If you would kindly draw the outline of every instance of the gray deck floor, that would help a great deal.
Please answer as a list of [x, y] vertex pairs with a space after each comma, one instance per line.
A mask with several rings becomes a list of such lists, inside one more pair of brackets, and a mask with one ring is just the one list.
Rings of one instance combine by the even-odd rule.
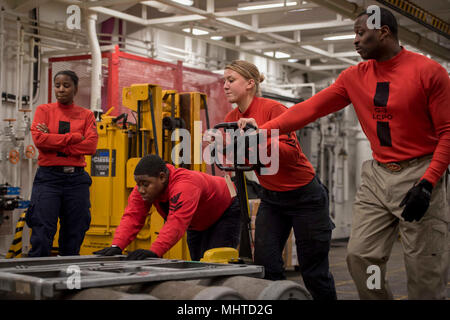
[[[347, 242], [343, 241], [333, 241], [329, 257], [330, 257], [330, 268], [335, 280], [337, 295], [339, 300], [357, 300], [359, 299], [356, 288], [350, 275], [345, 261]], [[388, 262], [387, 275], [390, 287], [396, 300], [403, 300], [407, 299], [406, 276], [401, 245], [398, 240], [394, 245], [390, 258]], [[298, 281], [303, 284], [300, 273], [292, 270], [287, 270], [286, 275], [289, 280]], [[450, 282], [447, 283], [447, 299], [450, 300]], [[450, 278], [450, 269], [449, 271], [449, 280]]]

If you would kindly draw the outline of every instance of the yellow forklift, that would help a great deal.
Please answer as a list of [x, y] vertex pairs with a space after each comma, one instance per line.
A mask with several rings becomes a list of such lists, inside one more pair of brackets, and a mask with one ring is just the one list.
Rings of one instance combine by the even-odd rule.
[[[122, 104], [131, 111], [115, 117], [111, 116], [112, 108], [101, 116], [101, 121], [96, 124], [99, 137], [96, 155], [86, 157], [87, 164], [86, 168], [93, 181], [90, 191], [91, 197], [91, 226], [87, 232], [80, 251], [80, 255], [90, 255], [95, 251], [111, 244], [115, 230], [119, 224], [126, 205], [128, 197], [135, 185], [133, 173], [136, 166], [140, 159], [147, 154], [158, 154], [167, 162], [193, 170], [206, 172], [206, 164], [198, 161], [193, 164], [179, 163], [178, 159], [171, 159], [171, 151], [180, 143], [178, 131], [182, 129], [188, 129], [191, 135], [191, 158], [197, 157], [200, 151], [193, 144], [202, 142], [202, 131], [197, 128], [201, 120], [201, 110], [207, 108], [205, 94], [197, 92], [179, 93], [174, 90], [163, 90], [158, 85], [150, 84], [134, 84], [123, 89]], [[134, 241], [125, 249], [130, 251], [142, 248], [148, 249], [150, 245], [156, 238], [164, 222], [153, 206], [152, 211], [144, 225]], [[163, 256], [167, 259], [190, 260], [190, 257], [185, 235], [175, 246]], [[129, 122], [130, 115], [134, 118], [135, 122]], [[173, 135], [176, 141], [171, 141]], [[56, 238], [53, 245], [57, 244]]]

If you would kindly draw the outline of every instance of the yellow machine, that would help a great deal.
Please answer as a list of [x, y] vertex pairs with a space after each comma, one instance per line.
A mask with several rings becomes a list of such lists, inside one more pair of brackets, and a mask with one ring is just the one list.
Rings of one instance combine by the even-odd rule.
[[[128, 196], [135, 185], [133, 172], [137, 164], [142, 157], [149, 153], [158, 154], [168, 163], [179, 162], [171, 157], [172, 150], [177, 147], [178, 142], [171, 139], [173, 132], [176, 140], [179, 136], [178, 131], [183, 128], [189, 130], [191, 137], [191, 159], [195, 159], [197, 164], [180, 164], [186, 168], [199, 171], [205, 171], [206, 165], [201, 163], [201, 150], [202, 132], [200, 115], [201, 109], [205, 107], [206, 96], [200, 92], [180, 93], [174, 90], [162, 90], [158, 85], [148, 84], [135, 84], [123, 89], [123, 105], [131, 110], [137, 121], [132, 124], [127, 122], [128, 114], [123, 114], [117, 117], [110, 115], [112, 108], [106, 113], [101, 116], [101, 121], [96, 124], [99, 137], [96, 155], [86, 157], [87, 165], [86, 169], [91, 176], [93, 182], [90, 190], [91, 200], [91, 226], [87, 232], [80, 251], [81, 255], [88, 255], [97, 250], [111, 245], [115, 230], [118, 226], [127, 203]], [[164, 222], [153, 206], [144, 226], [135, 239], [125, 250], [132, 251], [140, 248], [149, 249], [150, 245], [156, 238]], [[185, 234], [182, 239], [170, 250], [165, 254], [163, 258], [190, 260]], [[53, 244], [57, 244], [56, 238]]]

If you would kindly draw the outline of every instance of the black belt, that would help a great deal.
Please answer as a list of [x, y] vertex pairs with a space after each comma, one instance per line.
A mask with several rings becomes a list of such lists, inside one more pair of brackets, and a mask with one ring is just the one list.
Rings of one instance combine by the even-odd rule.
[[317, 176], [313, 176], [315, 177], [307, 184], [303, 186], [297, 188], [293, 190], [285, 191], [275, 191], [269, 190], [263, 187], [262, 192], [263, 196], [270, 197], [268, 198], [289, 199], [296, 198], [317, 187], [317, 185], [320, 185], [320, 181]]
[[66, 166], [49, 166], [45, 168], [47, 168], [51, 169], [53, 171], [64, 173], [77, 173], [82, 172], [84, 171], [84, 167]]

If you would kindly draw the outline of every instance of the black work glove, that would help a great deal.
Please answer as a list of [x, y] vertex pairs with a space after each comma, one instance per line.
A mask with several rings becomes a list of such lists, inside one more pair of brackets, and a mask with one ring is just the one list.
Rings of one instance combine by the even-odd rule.
[[130, 252], [127, 257], [126, 260], [143, 260], [147, 258], [159, 258], [157, 254], [149, 250], [141, 249], [137, 249], [137, 250]]
[[400, 204], [400, 208], [401, 207], [405, 206], [401, 216], [405, 219], [405, 221], [411, 222], [414, 220], [419, 221], [423, 217], [429, 206], [432, 191], [433, 187], [431, 183], [425, 179], [422, 179], [419, 183], [411, 188], [408, 192], [405, 197]]
[[123, 250], [116, 246], [114, 247], [107, 247], [98, 251], [93, 252], [94, 255], [108, 256], [121, 255]]

